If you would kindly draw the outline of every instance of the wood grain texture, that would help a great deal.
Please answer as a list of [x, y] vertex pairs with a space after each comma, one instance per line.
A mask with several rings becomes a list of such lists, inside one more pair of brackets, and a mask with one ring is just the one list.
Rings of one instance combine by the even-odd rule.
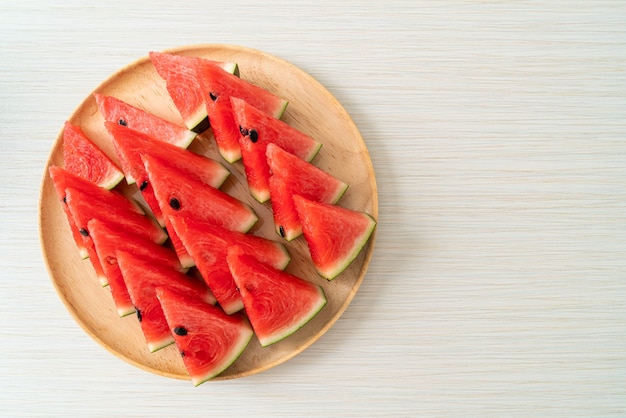
[[[6, 337], [0, 343], [0, 412], [7, 416], [75, 415], [86, 416], [142, 416], [206, 414], [240, 416], [556, 416], [560, 417], [623, 416], [626, 412], [626, 168], [626, 6], [621, 1], [407, 2], [263, 2], [148, 2], [91, 4], [69, 1], [57, 4], [29, 0], [0, 6], [0, 93], [1, 159], [0, 317]], [[371, 155], [379, 191], [379, 226], [371, 266], [351, 306], [325, 335], [300, 355], [264, 373], [194, 389], [187, 382], [163, 378], [137, 369], [105, 351], [77, 326], [55, 293], [42, 260], [36, 222], [38, 192], [49, 151], [65, 118], [106, 76], [149, 51], [197, 43], [222, 43], [249, 46], [288, 60], [318, 79], [339, 101], [355, 121]]]

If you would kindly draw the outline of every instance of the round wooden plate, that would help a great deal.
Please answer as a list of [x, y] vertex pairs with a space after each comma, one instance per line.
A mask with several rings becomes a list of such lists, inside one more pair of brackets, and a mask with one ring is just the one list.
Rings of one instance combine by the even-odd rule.
[[[199, 45], [173, 49], [168, 52], [239, 63], [240, 77], [261, 86], [290, 101], [282, 120], [324, 143], [313, 163], [349, 184], [349, 189], [339, 202], [339, 206], [368, 213], [377, 219], [378, 209], [376, 182], [368, 151], [357, 128], [341, 104], [317, 81], [295, 66], [269, 54], [242, 47], [223, 45]], [[189, 379], [181, 358], [174, 345], [153, 353], [149, 352], [135, 315], [118, 318], [109, 290], [100, 286], [89, 260], [82, 260], [72, 239], [61, 205], [56, 196], [48, 172], [49, 165], [63, 165], [61, 130], [51, 151], [42, 182], [39, 206], [40, 237], [44, 256], [49, 273], [59, 295], [69, 311], [86, 332], [108, 350], [131, 364], [157, 374], [180, 379]], [[372, 254], [375, 232], [354, 263], [330, 283], [316, 274], [303, 236], [286, 244], [292, 259], [287, 271], [321, 285], [329, 302], [313, 320], [285, 340], [265, 348], [254, 338], [238, 360], [214, 380], [237, 378], [260, 372], [284, 362], [301, 352], [322, 336], [338, 319], [354, 297], [365, 275]], [[114, 96], [172, 121], [183, 123], [166, 90], [164, 81], [159, 77], [148, 58], [144, 57], [115, 73], [94, 91], [102, 94]], [[221, 189], [250, 204], [261, 218], [252, 233], [280, 241], [274, 229], [270, 205], [257, 203], [249, 194], [241, 162], [229, 164], [221, 159], [211, 135], [209, 131], [196, 139], [190, 148], [224, 163], [233, 173]], [[92, 94], [76, 108], [69, 121], [81, 127], [85, 133], [116, 161], [115, 153]], [[124, 193], [133, 192], [128, 185], [119, 186]]]

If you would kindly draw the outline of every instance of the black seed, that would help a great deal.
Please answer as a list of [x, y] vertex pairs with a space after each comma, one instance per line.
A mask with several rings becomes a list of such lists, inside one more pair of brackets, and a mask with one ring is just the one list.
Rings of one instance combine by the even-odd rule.
[[174, 209], [175, 210], [179, 210], [181, 207], [180, 201], [176, 198], [171, 198], [169, 202], [170, 207]]
[[174, 333], [180, 336], [184, 336], [187, 335], [187, 329], [181, 326], [179, 327], [175, 327], [173, 330]]
[[244, 128], [241, 126], [239, 126], [239, 130], [242, 136], [247, 136], [248, 134], [248, 130]]
[[67, 196], [63, 196], [62, 201], [64, 204], [67, 204]]
[[212, 101], [216, 101], [217, 100], [217, 96], [212, 92], [210, 92], [210, 97]]
[[180, 351], [180, 353], [181, 357], [185, 357], [185, 352], [184, 351]]
[[141, 191], [145, 190], [148, 185], [148, 180], [144, 180], [141, 184], [139, 188], [140, 192]]
[[127, 126], [127, 122], [122, 118], [121, 117], [118, 121], [118, 124], [123, 126]]
[[251, 129], [249, 132], [249, 135], [251, 142], [256, 143], [258, 139], [258, 133], [255, 129]]
[[281, 226], [283, 225], [279, 226], [279, 230], [280, 236], [284, 238], [285, 236], [285, 231], [283, 226]]
[[86, 237], [89, 236], [89, 232], [85, 229], [80, 227], [79, 232], [81, 235]]
[[142, 315], [140, 310], [136, 308], [136, 315], [139, 322], [143, 321], [142, 320]]

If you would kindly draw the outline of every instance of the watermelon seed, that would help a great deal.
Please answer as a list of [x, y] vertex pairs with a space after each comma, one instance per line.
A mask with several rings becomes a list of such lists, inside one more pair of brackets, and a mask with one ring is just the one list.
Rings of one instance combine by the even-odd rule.
[[285, 231], [283, 226], [281, 226], [283, 225], [279, 226], [279, 230], [280, 236], [284, 238], [285, 236]]
[[141, 312], [137, 307], [136, 309], [136, 315], [139, 322], [143, 321], [142, 320], [142, 316]]
[[185, 357], [185, 352], [184, 351], [180, 351], [180, 353], [181, 357]]
[[145, 190], [148, 185], [148, 180], [144, 180], [141, 184], [139, 188], [140, 192], [141, 191]]
[[186, 328], [182, 327], [175, 327], [173, 330], [174, 333], [180, 336], [184, 336], [187, 335], [187, 331]]
[[67, 204], [67, 196], [63, 196], [62, 201], [64, 204]]
[[251, 129], [249, 132], [249, 135], [251, 142], [256, 143], [258, 139], [258, 133], [255, 129]]
[[127, 122], [122, 118], [121, 117], [118, 121], [118, 124], [122, 126], [127, 126]]
[[212, 92], [210, 92], [210, 97], [212, 101], [216, 101], [217, 100], [217, 96]]
[[79, 232], [81, 235], [86, 237], [89, 236], [89, 232], [84, 228], [80, 228], [79, 231]]
[[181, 205], [178, 199], [176, 198], [171, 198], [169, 202], [170, 207], [174, 209], [175, 210], [179, 210], [181, 207]]
[[248, 134], [248, 130], [244, 128], [241, 126], [239, 126], [239, 129], [242, 136], [247, 136]]

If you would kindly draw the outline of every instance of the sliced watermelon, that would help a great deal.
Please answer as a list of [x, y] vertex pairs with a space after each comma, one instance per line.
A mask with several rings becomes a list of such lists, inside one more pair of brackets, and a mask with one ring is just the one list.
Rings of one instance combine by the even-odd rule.
[[147, 154], [156, 157], [186, 173], [187, 176], [195, 178], [212, 186], [218, 188], [222, 185], [230, 173], [222, 164], [202, 155], [197, 154], [191, 151], [177, 147], [115, 123], [105, 121], [105, 126], [113, 138], [114, 146], [122, 165], [127, 181], [137, 183], [144, 199], [152, 211], [159, 224], [165, 225], [163, 217], [151, 186], [140, 154]]
[[83, 259], [90, 257], [84, 242], [83, 238], [73, 219], [72, 215], [66, 201], [66, 188], [73, 188], [81, 191], [89, 195], [91, 199], [103, 200], [120, 207], [127, 207], [131, 210], [135, 210], [139, 213], [144, 214], [140, 206], [121, 195], [117, 193], [103, 188], [90, 181], [71, 173], [63, 168], [56, 166], [50, 166], [49, 173], [57, 195], [62, 205], [72, 233], [73, 238]]
[[302, 234], [302, 226], [293, 202], [293, 194], [298, 194], [310, 200], [333, 204], [338, 201], [348, 188], [347, 184], [310, 163], [286, 151], [271, 142], [267, 147], [267, 160], [272, 174], [270, 178], [270, 191], [274, 221], [277, 233], [289, 241], [294, 239]]
[[246, 313], [257, 336], [261, 345], [265, 347], [281, 340], [294, 333], [312, 319], [325, 305], [327, 301], [323, 289], [319, 286], [294, 275], [274, 268], [262, 262], [239, 246], [233, 246], [228, 249], [227, 261], [236, 284], [240, 291]]
[[65, 124], [63, 134], [63, 149], [64, 165], [65, 169], [98, 185], [107, 189], [113, 189], [123, 178], [123, 173], [110, 157], [103, 152], [92, 140], [87, 137], [79, 127], [74, 125], [67, 121]]
[[85, 231], [82, 235], [88, 235], [88, 222], [92, 219], [100, 219], [106, 221], [108, 225], [124, 230], [129, 233], [132, 233], [150, 240], [158, 244], [164, 243], [168, 236], [163, 229], [147, 216], [139, 214], [126, 208], [113, 205], [107, 202], [91, 199], [90, 196], [76, 189], [66, 188], [66, 201], [77, 227]]
[[198, 269], [222, 308], [227, 314], [231, 314], [243, 308], [243, 303], [234, 282], [226, 261], [228, 246], [238, 245], [255, 255], [259, 259], [277, 269], [285, 269], [290, 260], [289, 254], [282, 244], [261, 237], [228, 230], [210, 223], [173, 216], [169, 219], [188, 252], [193, 258]]
[[243, 232], [247, 232], [256, 222], [258, 218], [254, 212], [249, 206], [224, 192], [196, 179], [190, 177], [183, 171], [168, 165], [157, 159], [148, 155], [141, 155], [144, 163], [149, 179], [162, 212], [165, 217], [172, 216], [188, 217], [216, 224], [230, 230]]
[[299, 217], [302, 223], [303, 233], [308, 245], [312, 260], [319, 274], [326, 279], [331, 280], [341, 273], [358, 255], [369, 239], [376, 225], [376, 221], [368, 214], [351, 210], [337, 206], [308, 200], [296, 194], [293, 199]]
[[175, 253], [169, 248], [156, 244], [149, 240], [112, 228], [104, 221], [97, 219], [93, 219], [88, 222], [89, 234], [94, 244], [95, 250], [109, 285], [118, 314], [122, 317], [134, 313], [135, 309], [131, 300], [120, 270], [117, 264], [116, 251], [120, 250], [128, 252], [156, 264], [167, 266], [184, 274], [188, 270], [182, 267]]
[[318, 152], [322, 145], [311, 137], [280, 120], [270, 116], [242, 100], [233, 97], [231, 100], [234, 118], [240, 129], [239, 141], [248, 185], [252, 196], [261, 203], [267, 201], [270, 197], [269, 183], [270, 171], [266, 156], [266, 148], [269, 143], [274, 143], [286, 151], [295, 155], [306, 161], [311, 161]]
[[207, 110], [210, 122], [220, 153], [225, 160], [231, 163], [241, 158], [241, 151], [239, 145], [239, 128], [233, 116], [230, 98], [235, 97], [243, 99], [261, 111], [275, 118], [280, 118], [287, 106], [287, 101], [260, 87], [247, 81], [232, 75], [213, 63], [206, 61], [196, 61], [189, 63], [195, 66], [202, 87], [204, 92]]
[[236, 361], [247, 346], [253, 335], [252, 327], [243, 315], [227, 315], [219, 308], [173, 289], [165, 287], [157, 287], [156, 293], [170, 330], [193, 384], [197, 386], [218, 375]]
[[[193, 62], [209, 61], [202, 58], [184, 56], [158, 52], [150, 52], [149, 56], [157, 72], [166, 81], [166, 88], [189, 130], [198, 133], [205, 131], [210, 126], [202, 87], [194, 66], [188, 63]], [[219, 63], [214, 63], [229, 73], [238, 73], [237, 63]]]
[[173, 338], [156, 295], [156, 288], [160, 286], [176, 289], [198, 299], [209, 302], [213, 300], [212, 295], [204, 283], [169, 267], [163, 266], [146, 259], [142, 256], [122, 251], [116, 251], [116, 259], [136, 311], [150, 352], [154, 352], [174, 342]]
[[129, 127], [129, 128], [143, 133], [147, 135], [172, 144], [182, 148], [187, 148], [196, 136], [196, 133], [144, 110], [111, 96], [105, 96], [94, 92], [94, 97], [101, 113], [106, 121]]

